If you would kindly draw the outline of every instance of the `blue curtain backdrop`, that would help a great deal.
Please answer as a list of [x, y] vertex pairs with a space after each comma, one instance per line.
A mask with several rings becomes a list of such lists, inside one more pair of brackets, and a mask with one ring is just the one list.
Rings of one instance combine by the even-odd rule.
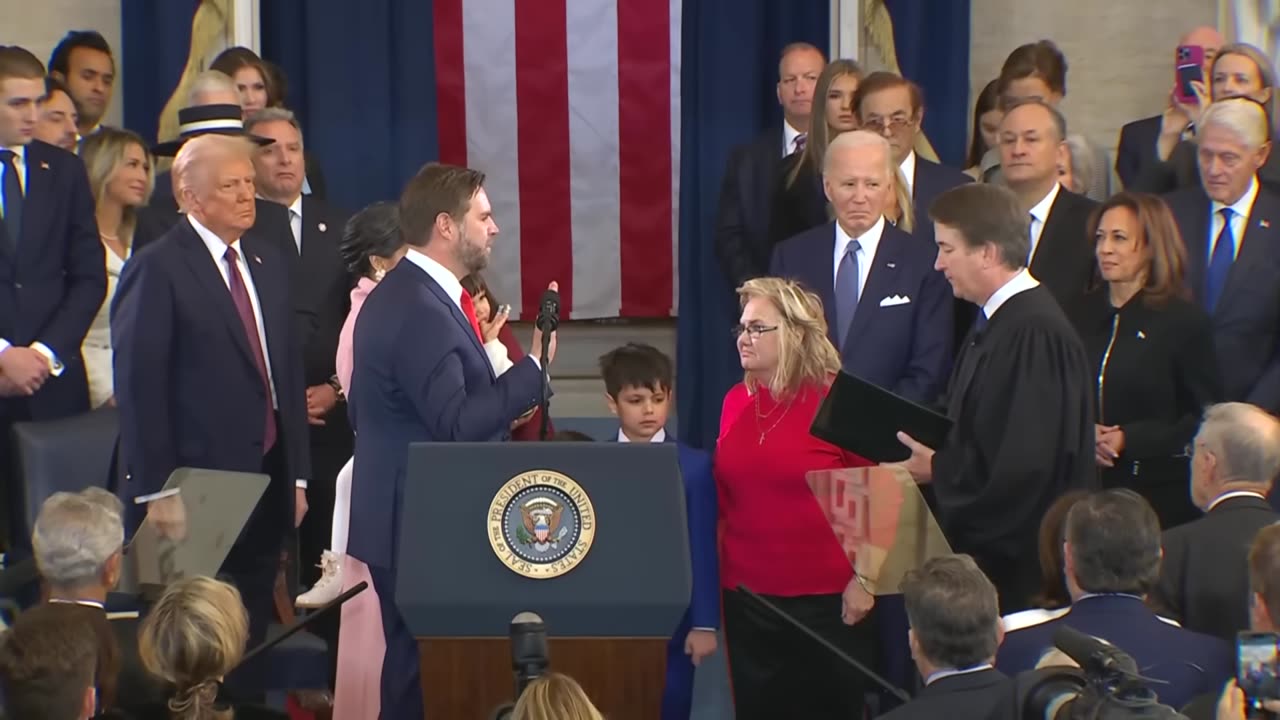
[[714, 252], [714, 222], [724, 168], [732, 147], [748, 141], [767, 127], [781, 126], [781, 112], [776, 100], [777, 62], [780, 51], [788, 42], [807, 41], [825, 50], [829, 43], [829, 3], [789, 0], [686, 0], [683, 7], [681, 86], [681, 142], [678, 353], [678, 411], [681, 440], [694, 446], [709, 449], [714, 447], [723, 395], [742, 375], [728, 330], [738, 319], [737, 301], [722, 274]]
[[331, 202], [354, 211], [373, 201], [397, 199], [405, 182], [426, 162], [438, 157], [432, 3], [428, 0], [261, 0], [261, 44], [263, 57], [280, 65], [288, 78], [288, 105], [303, 121], [307, 145], [323, 166]]
[[943, 163], [958, 168], [964, 167], [968, 136], [968, 121], [972, 108], [969, 101], [970, 0], [887, 0], [886, 5], [893, 21], [895, 47], [899, 66], [904, 76], [913, 80], [923, 88], [926, 108], [924, 130]]
[[124, 125], [150, 142], [161, 141], [156, 136], [159, 115], [180, 80], [187, 59], [192, 22], [199, 0], [128, 0], [122, 3], [122, 48], [115, 49], [120, 69], [118, 82], [122, 84], [122, 93], [118, 90], [113, 102], [124, 102]]

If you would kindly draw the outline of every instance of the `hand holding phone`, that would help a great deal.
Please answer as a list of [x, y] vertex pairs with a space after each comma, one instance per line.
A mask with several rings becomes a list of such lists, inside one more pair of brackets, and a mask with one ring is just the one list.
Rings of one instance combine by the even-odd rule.
[[1262, 709], [1264, 703], [1280, 699], [1280, 637], [1276, 633], [1254, 632], [1240, 632], [1237, 637], [1237, 683], [1245, 696], [1246, 709]]
[[1199, 83], [1203, 86], [1205, 81], [1203, 66], [1205, 58], [1205, 52], [1203, 46], [1193, 45], [1184, 45], [1178, 47], [1176, 51], [1174, 96], [1176, 101], [1184, 105], [1199, 105], [1199, 98], [1193, 83]]

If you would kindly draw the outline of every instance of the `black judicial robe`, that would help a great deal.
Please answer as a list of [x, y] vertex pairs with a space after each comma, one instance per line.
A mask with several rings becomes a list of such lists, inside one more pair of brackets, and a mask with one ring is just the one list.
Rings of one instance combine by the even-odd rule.
[[1094, 412], [1091, 372], [1085, 349], [1049, 291], [1041, 285], [1010, 297], [995, 313], [981, 332], [971, 331], [957, 358], [946, 396], [946, 408], [955, 425], [933, 460], [933, 483], [939, 523], [955, 552], [971, 554], [999, 591], [1002, 614], [1025, 609], [1039, 586], [1037, 543], [1039, 524], [1050, 503], [1069, 489], [1096, 487]]

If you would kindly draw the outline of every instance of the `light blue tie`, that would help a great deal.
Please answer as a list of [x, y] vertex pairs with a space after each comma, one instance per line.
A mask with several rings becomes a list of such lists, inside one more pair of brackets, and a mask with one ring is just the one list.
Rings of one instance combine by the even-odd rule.
[[1223, 208], [1220, 212], [1224, 218], [1224, 223], [1215, 243], [1206, 273], [1204, 303], [1205, 310], [1211, 314], [1219, 301], [1225, 286], [1234, 259], [1236, 242], [1232, 228], [1233, 211], [1229, 208]]
[[860, 248], [860, 243], [853, 239], [842, 256], [837, 270], [835, 292], [836, 316], [839, 349], [843, 349], [859, 299], [859, 265], [856, 253]]

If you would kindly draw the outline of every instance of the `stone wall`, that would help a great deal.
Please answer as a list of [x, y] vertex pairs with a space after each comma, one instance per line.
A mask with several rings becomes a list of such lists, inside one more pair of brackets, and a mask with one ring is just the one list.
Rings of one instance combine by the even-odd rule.
[[998, 72], [1006, 56], [1018, 45], [1047, 38], [1058, 44], [1068, 59], [1067, 96], [1062, 106], [1072, 132], [1080, 132], [1108, 152], [1113, 163], [1119, 128], [1128, 121], [1162, 112], [1173, 81], [1173, 50], [1181, 33], [1195, 26], [1217, 22], [1216, 0], [1161, 0], [1155, 3], [1126, 0], [972, 0], [971, 39], [971, 102]]

